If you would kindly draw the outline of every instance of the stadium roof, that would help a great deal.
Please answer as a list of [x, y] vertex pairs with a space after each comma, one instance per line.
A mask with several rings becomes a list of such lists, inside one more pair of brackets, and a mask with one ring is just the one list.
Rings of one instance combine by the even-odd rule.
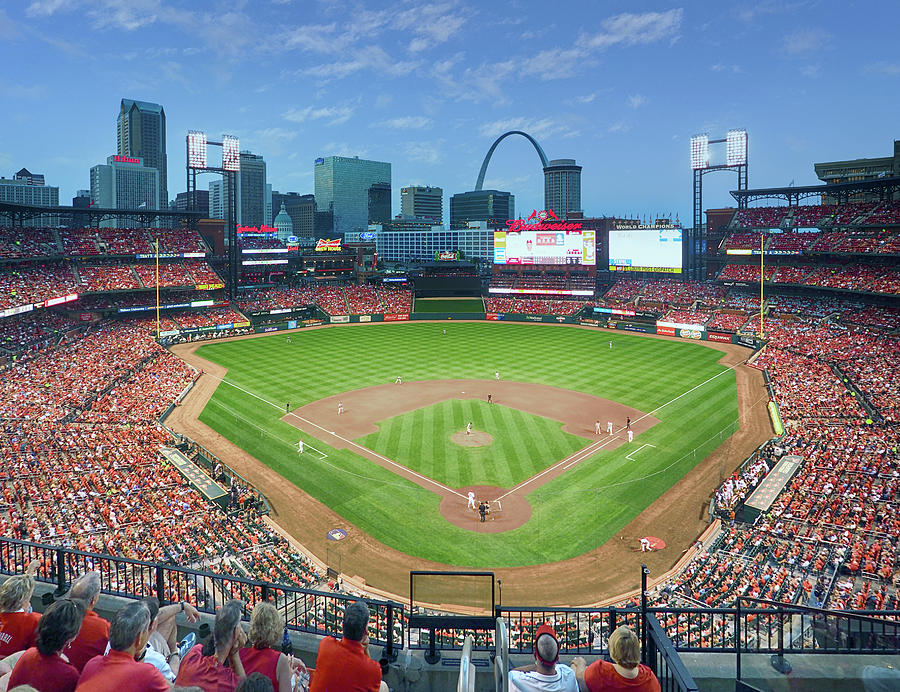
[[880, 191], [880, 197], [886, 201], [891, 199], [893, 194], [900, 191], [900, 177], [891, 177], [864, 181], [804, 186], [792, 186], [739, 190], [732, 190], [731, 194], [741, 207], [745, 207], [748, 202], [767, 198], [784, 199], [790, 205], [796, 205], [802, 199], [820, 196], [826, 196], [837, 198], [839, 202], [846, 202], [852, 194], [862, 192]]

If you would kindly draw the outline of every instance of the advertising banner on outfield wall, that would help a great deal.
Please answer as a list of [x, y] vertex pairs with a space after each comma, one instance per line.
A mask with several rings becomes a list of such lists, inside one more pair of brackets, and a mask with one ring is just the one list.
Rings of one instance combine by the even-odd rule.
[[642, 333], [647, 333], [652, 334], [657, 332], [653, 325], [646, 325], [622, 322], [618, 322], [616, 326], [617, 329]]
[[485, 315], [486, 320], [497, 321], [504, 319], [504, 315], [496, 313], [486, 313], [486, 317]]
[[331, 323], [349, 323], [350, 319], [349, 315], [333, 315], [329, 317]]
[[709, 332], [708, 331], [707, 338], [709, 341], [725, 343], [731, 343], [733, 335], [725, 333]]
[[661, 335], [676, 336], [676, 331], [674, 327], [660, 326], [656, 326], [656, 333]]
[[373, 318], [369, 315], [360, 315], [359, 318], [359, 322], [363, 323], [366, 322], [371, 322]]
[[386, 321], [409, 321], [409, 314], [385, 314], [383, 318], [385, 322]]
[[682, 338], [698, 340], [701, 339], [702, 334], [700, 331], [691, 329], [680, 329], [678, 335]]

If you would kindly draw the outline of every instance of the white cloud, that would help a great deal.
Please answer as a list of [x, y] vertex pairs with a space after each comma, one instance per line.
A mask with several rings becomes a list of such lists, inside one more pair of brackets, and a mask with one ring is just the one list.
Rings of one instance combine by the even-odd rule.
[[865, 70], [866, 72], [879, 73], [890, 75], [900, 75], [900, 63], [888, 63], [883, 61], [875, 63], [866, 66]]
[[433, 123], [432, 119], [424, 116], [403, 116], [390, 119], [373, 124], [373, 127], [384, 127], [401, 130], [420, 129], [425, 129], [430, 127]]
[[676, 8], [663, 12], [648, 12], [639, 14], [625, 13], [609, 18], [602, 23], [603, 31], [593, 35], [582, 35], [578, 42], [581, 47], [601, 49], [620, 44], [627, 45], [636, 45], [649, 44], [665, 39], [673, 40], [678, 37], [683, 17], [683, 8]]
[[823, 29], [810, 28], [808, 29], [800, 29], [784, 36], [783, 41], [782, 48], [784, 52], [790, 55], [800, 55], [819, 51], [828, 46], [831, 38], [831, 34]]
[[614, 134], [619, 133], [623, 133], [627, 132], [631, 129], [631, 125], [626, 122], [622, 121], [617, 122], [612, 124], [608, 127], [607, 131]]
[[431, 165], [440, 163], [442, 159], [442, 145], [444, 140], [440, 139], [435, 142], [429, 141], [421, 141], [407, 142], [404, 146], [404, 151], [408, 161], [425, 163]]
[[570, 49], [561, 49], [556, 48], [543, 50], [532, 56], [519, 60], [519, 72], [524, 75], [532, 75], [537, 76], [543, 80], [550, 80], [571, 77], [575, 72], [577, 68], [585, 66], [589, 59], [581, 49], [574, 48]]
[[642, 95], [639, 94], [629, 95], [628, 100], [629, 106], [633, 109], [637, 109], [648, 102], [648, 99]]
[[597, 97], [597, 93], [592, 93], [580, 96], [575, 98], [576, 102], [585, 104], [593, 102]]
[[379, 46], [369, 46], [353, 52], [353, 58], [345, 60], [336, 60], [301, 69], [300, 73], [326, 81], [343, 78], [363, 70], [370, 70], [385, 76], [400, 76], [407, 75], [418, 67], [419, 63], [410, 61], [398, 61], [392, 58]]
[[283, 118], [291, 122], [302, 123], [314, 120], [325, 120], [327, 125], [331, 126], [341, 124], [349, 120], [353, 115], [355, 108], [348, 106], [329, 106], [317, 108], [312, 106], [308, 106], [302, 109], [292, 108], [282, 114]]
[[549, 118], [544, 118], [538, 120], [519, 117], [498, 120], [484, 124], [479, 127], [479, 134], [483, 137], [493, 138], [507, 131], [516, 130], [524, 131], [539, 140], [555, 136], [566, 138], [572, 131], [569, 126], [555, 121]]
[[73, 8], [76, 3], [69, 0], [33, 0], [26, 9], [26, 15], [30, 17], [37, 17], [50, 16], [62, 9], [68, 10]]

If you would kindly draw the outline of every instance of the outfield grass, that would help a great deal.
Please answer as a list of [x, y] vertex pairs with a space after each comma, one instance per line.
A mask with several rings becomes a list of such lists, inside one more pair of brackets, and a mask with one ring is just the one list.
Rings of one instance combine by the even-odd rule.
[[484, 313], [485, 309], [483, 301], [479, 298], [416, 298], [414, 306], [414, 312], [419, 313], [464, 313], [468, 314], [479, 313]]
[[[453, 488], [475, 485], [487, 485], [510, 488], [589, 444], [589, 440], [561, 431], [563, 423], [496, 404], [490, 405], [481, 400], [466, 399], [446, 401], [378, 422], [379, 432], [360, 438], [356, 442], [426, 476]], [[482, 447], [464, 447], [452, 442], [451, 435], [465, 430], [466, 423], [472, 421], [474, 430], [489, 433], [493, 438], [492, 444]]]
[[[440, 323], [381, 324], [297, 331], [288, 345], [284, 333], [256, 339], [202, 345], [197, 354], [228, 368], [228, 381], [249, 392], [221, 384], [199, 419], [376, 538], [399, 551], [449, 564], [486, 568], [546, 563], [579, 555], [605, 542], [735, 431], [738, 414], [734, 372], [716, 363], [722, 353], [696, 343], [649, 339], [630, 335], [556, 326], [446, 322]], [[295, 407], [341, 392], [392, 382], [400, 371], [405, 380], [491, 378], [498, 369], [505, 380], [532, 382], [582, 391], [652, 413], [661, 422], [639, 436], [641, 444], [655, 444], [627, 460], [635, 445], [598, 453], [527, 496], [533, 508], [532, 518], [519, 529], [497, 534], [479, 534], [452, 525], [439, 514], [439, 497], [346, 450], [337, 450], [281, 421], [286, 401]], [[329, 456], [320, 462], [308, 453], [298, 465], [295, 444], [300, 437]]]

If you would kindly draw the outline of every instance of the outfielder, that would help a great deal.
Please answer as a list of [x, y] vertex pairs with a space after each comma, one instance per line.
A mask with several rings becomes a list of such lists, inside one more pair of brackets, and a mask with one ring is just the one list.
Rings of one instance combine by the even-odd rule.
[[298, 441], [298, 454], [302, 454], [304, 451], [304, 444], [302, 440], [303, 439], [299, 440]]
[[402, 384], [402, 378], [399, 374], [395, 380], [395, 384]]

